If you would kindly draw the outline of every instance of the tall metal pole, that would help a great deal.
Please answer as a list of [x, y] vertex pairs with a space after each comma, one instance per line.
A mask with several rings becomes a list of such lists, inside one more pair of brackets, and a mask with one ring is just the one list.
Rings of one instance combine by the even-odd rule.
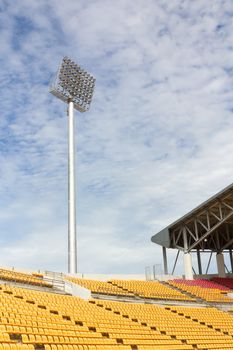
[[75, 142], [74, 131], [75, 127], [74, 120], [74, 106], [72, 100], [68, 100], [68, 272], [72, 274], [77, 273], [77, 255], [76, 232], [76, 197], [75, 164]]
[[76, 209], [75, 162], [75, 139], [74, 134], [75, 130], [74, 115], [74, 109], [75, 109], [82, 113], [88, 111], [91, 103], [95, 85], [95, 79], [77, 64], [72, 60], [65, 56], [62, 61], [54, 81], [50, 88], [50, 92], [55, 96], [64, 102], [68, 103], [68, 108], [67, 112], [68, 120], [68, 272], [72, 274], [77, 273], [77, 254], [76, 231]]

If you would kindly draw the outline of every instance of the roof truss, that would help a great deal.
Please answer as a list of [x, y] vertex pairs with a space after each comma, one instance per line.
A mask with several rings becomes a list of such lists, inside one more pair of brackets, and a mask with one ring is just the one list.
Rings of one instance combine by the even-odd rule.
[[213, 251], [221, 251], [224, 249], [229, 249], [233, 247], [233, 189], [223, 196], [218, 198], [196, 211], [192, 212], [190, 216], [186, 216], [184, 221], [177, 221], [176, 225], [169, 229], [172, 247], [189, 252], [194, 249], [200, 249], [202, 250], [209, 249]]

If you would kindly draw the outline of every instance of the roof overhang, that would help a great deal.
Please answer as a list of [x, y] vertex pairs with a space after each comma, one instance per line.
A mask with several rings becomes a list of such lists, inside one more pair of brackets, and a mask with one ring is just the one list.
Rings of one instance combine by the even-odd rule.
[[176, 221], [153, 236], [152, 236], [151, 241], [164, 247], [178, 249], [187, 251], [198, 250], [209, 250], [218, 252], [227, 249], [233, 249], [233, 183], [227, 187]]

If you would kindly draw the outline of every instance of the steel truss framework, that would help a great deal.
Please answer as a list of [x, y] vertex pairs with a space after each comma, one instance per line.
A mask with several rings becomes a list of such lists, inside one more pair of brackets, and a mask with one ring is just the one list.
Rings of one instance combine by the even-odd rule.
[[188, 252], [195, 250], [206, 250], [206, 249], [217, 252], [220, 252], [226, 249], [233, 249], [233, 190], [222, 198], [218, 198], [208, 206], [204, 207], [193, 215], [177, 225], [170, 230], [171, 247]]

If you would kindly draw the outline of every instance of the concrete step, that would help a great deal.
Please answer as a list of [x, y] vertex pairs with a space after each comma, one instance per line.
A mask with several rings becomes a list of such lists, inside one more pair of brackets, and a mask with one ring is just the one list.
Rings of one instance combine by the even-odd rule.
[[197, 301], [201, 303], [208, 303], [205, 300], [189, 292], [185, 291], [181, 288], [172, 285], [167, 282], [163, 281], [159, 282], [174, 290], [176, 290], [182, 293], [183, 294], [195, 299]]
[[109, 284], [111, 284], [116, 287], [120, 289], [121, 290], [123, 290], [129, 293], [129, 295], [133, 296], [137, 299], [141, 299], [141, 297], [136, 293], [132, 291], [128, 290], [128, 289], [118, 285], [118, 284], [114, 282], [114, 284], [112, 281], [108, 281]]

